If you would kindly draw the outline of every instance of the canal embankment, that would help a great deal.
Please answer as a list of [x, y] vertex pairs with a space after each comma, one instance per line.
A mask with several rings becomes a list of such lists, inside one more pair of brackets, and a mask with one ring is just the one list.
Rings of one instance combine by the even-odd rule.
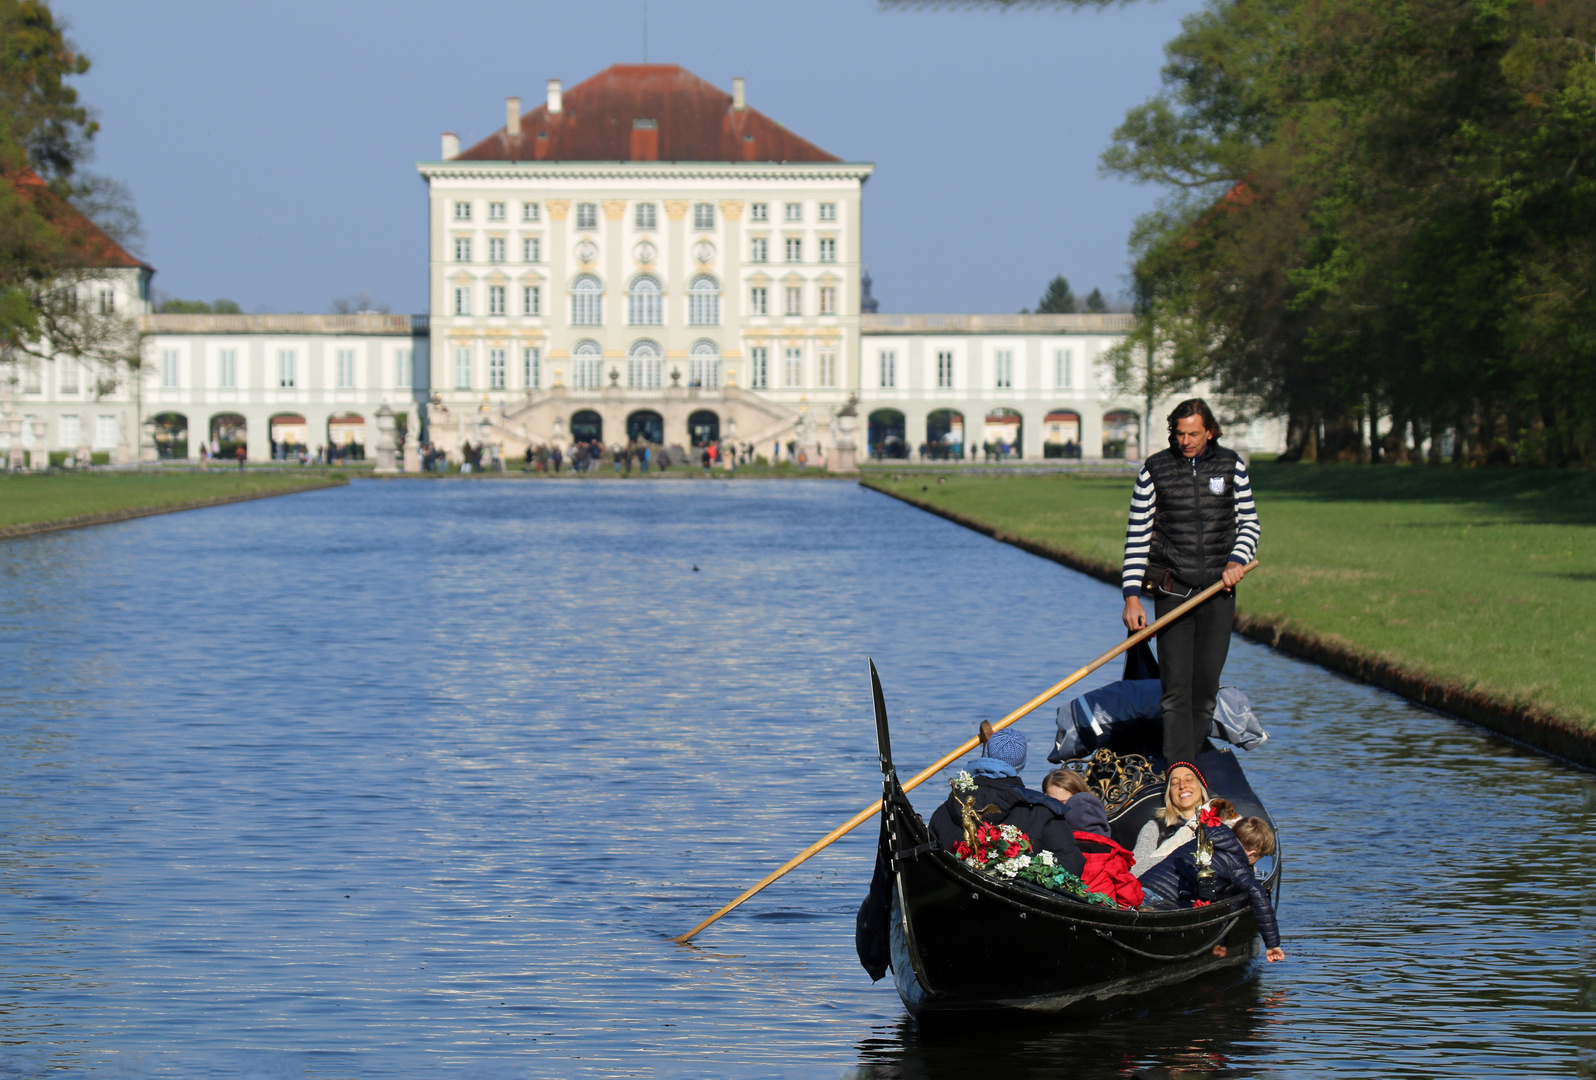
[[[1585, 766], [1596, 768], [1596, 667], [1588, 662], [1596, 638], [1588, 618], [1596, 597], [1596, 476], [1546, 471], [1298, 466], [1259, 462], [1252, 471], [1264, 531], [1259, 567], [1239, 589], [1236, 628], [1243, 635]], [[952, 471], [866, 477], [863, 486], [1117, 586], [1130, 491], [1130, 478], [1083, 474], [974, 476]]]
[[220, 467], [210, 471], [178, 472], [158, 469], [118, 472], [54, 472], [42, 474], [19, 473], [0, 476], [0, 540], [251, 500], [348, 484], [348, 477], [332, 471], [274, 471]]

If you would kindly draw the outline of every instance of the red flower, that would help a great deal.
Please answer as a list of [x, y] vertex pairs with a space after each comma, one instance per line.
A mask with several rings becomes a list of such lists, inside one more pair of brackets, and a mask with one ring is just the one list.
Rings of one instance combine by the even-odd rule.
[[1005, 851], [1005, 858], [1015, 858], [1022, 852], [1019, 843], [1011, 843]]
[[1191, 902], [1193, 907], [1197, 907], [1210, 906], [1211, 901], [1195, 899]]
[[952, 851], [955, 855], [961, 858], [969, 857], [972, 853], [971, 849], [967, 843], [963, 841], [958, 841]]
[[1210, 808], [1204, 807], [1199, 814], [1199, 820], [1202, 825], [1206, 827], [1217, 827], [1222, 825], [1222, 821], [1218, 814]]

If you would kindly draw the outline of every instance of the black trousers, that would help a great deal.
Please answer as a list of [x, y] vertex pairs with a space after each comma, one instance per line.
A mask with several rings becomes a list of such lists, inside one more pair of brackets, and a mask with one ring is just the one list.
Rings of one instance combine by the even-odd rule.
[[[1157, 657], [1162, 685], [1163, 753], [1167, 764], [1178, 760], [1193, 761], [1205, 740], [1212, 721], [1218, 687], [1228, 651], [1235, 607], [1234, 590], [1219, 593], [1157, 634]], [[1155, 601], [1155, 617], [1159, 619], [1181, 605], [1187, 596], [1160, 596]]]

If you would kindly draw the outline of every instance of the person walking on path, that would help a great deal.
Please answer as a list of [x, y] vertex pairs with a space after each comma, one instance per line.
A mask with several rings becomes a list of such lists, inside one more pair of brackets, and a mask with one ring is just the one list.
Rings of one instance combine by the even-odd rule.
[[1255, 554], [1261, 534], [1246, 465], [1237, 453], [1218, 444], [1221, 428], [1206, 402], [1196, 397], [1179, 403], [1168, 418], [1169, 448], [1148, 456], [1137, 478], [1130, 507], [1122, 573], [1123, 621], [1128, 630], [1139, 630], [1148, 624], [1140, 596], [1145, 588], [1155, 597], [1155, 617], [1162, 617], [1197, 592], [1221, 580], [1228, 588], [1159, 632], [1157, 651], [1162, 688], [1163, 748], [1166, 770], [1178, 762], [1194, 762], [1211, 725], [1220, 676], [1227, 656], [1235, 606], [1235, 589]]

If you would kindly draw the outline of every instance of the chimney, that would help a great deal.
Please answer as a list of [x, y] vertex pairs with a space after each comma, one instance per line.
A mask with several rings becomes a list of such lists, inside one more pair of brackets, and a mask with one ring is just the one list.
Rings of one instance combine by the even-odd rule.
[[547, 83], [547, 112], [551, 115], [556, 115], [563, 112], [561, 80], [557, 79], [549, 79]]
[[517, 96], [506, 97], [506, 133], [510, 136], [519, 136], [521, 128], [521, 99]]
[[443, 161], [453, 160], [459, 155], [460, 149], [459, 137], [455, 133], [444, 132], [441, 139], [441, 157]]
[[745, 78], [740, 77], [734, 77], [732, 94], [733, 98], [732, 107], [735, 110], [743, 110], [746, 108], [745, 91]]

